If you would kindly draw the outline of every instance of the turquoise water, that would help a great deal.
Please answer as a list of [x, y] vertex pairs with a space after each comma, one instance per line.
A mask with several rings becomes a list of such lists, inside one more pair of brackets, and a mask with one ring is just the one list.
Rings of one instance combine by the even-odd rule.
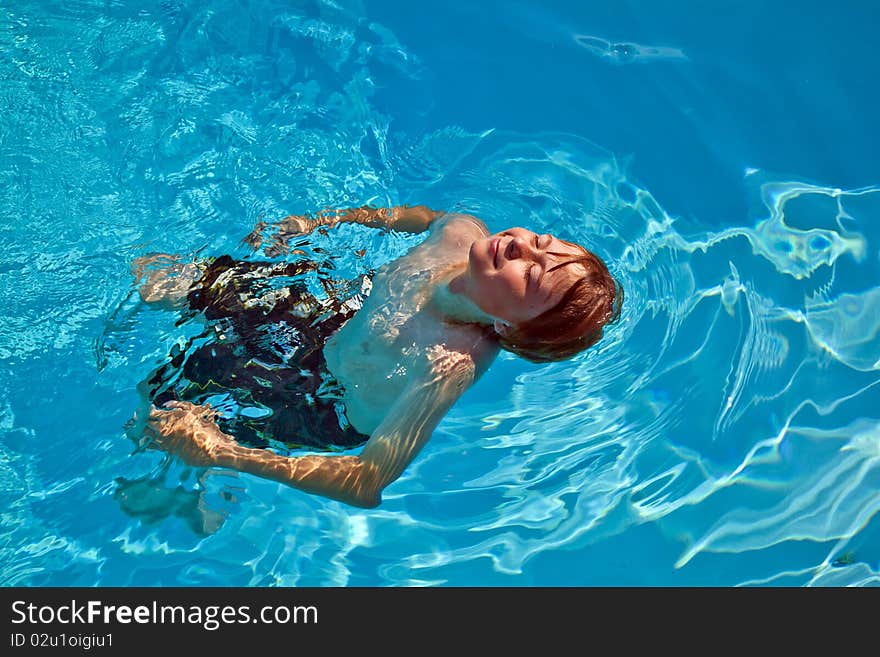
[[[689, 2], [525, 3], [271, 2], [120, 2], [32, 0], [0, 8], [0, 569], [3, 585], [877, 585], [880, 580], [880, 377], [880, 233], [880, 174], [873, 3], [812, 3], [718, 2], [702, 9]], [[606, 259], [628, 293], [621, 321], [596, 348], [568, 362], [535, 366], [505, 354], [448, 415], [422, 453], [373, 510], [355, 509], [231, 471], [195, 472], [154, 452], [135, 452], [123, 429], [137, 404], [136, 385], [195, 327], [138, 303], [128, 265], [134, 257], [156, 251], [195, 255], [242, 254], [239, 242], [259, 219], [367, 203], [417, 203], [475, 213], [494, 230], [520, 224], [584, 243]], [[419, 240], [346, 225], [322, 245], [338, 256], [340, 274], [383, 263]]]

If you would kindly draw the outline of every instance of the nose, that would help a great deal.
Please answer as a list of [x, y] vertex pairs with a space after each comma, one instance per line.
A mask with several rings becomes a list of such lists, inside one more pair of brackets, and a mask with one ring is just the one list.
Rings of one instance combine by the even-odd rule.
[[520, 236], [512, 236], [507, 255], [508, 259], [514, 259], [526, 257], [536, 258], [537, 254], [536, 250], [532, 244], [526, 239]]

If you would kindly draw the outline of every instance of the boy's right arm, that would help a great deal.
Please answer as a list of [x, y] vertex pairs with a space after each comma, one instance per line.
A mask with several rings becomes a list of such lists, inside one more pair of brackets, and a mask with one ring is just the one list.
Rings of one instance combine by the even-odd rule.
[[183, 402], [168, 402], [165, 408], [151, 410], [146, 433], [152, 440], [151, 445], [177, 455], [195, 467], [219, 466], [274, 480], [302, 490], [361, 507], [375, 507], [380, 503], [382, 490], [398, 478], [431, 437], [433, 431], [448, 411], [488, 365], [497, 352], [497, 345], [480, 337], [471, 337], [471, 348], [465, 347], [463, 352], [439, 346], [431, 350], [431, 371], [423, 380], [412, 381], [375, 430], [359, 455], [314, 454], [292, 457], [280, 455], [268, 450], [251, 448], [238, 444], [233, 437], [223, 433], [214, 421], [216, 412], [212, 409]]
[[428, 440], [433, 430], [453, 404], [474, 380], [474, 368], [468, 358], [458, 358], [452, 365], [437, 373], [430, 380], [409, 386], [365, 445], [360, 455], [321, 454], [292, 457], [277, 454], [269, 450], [252, 448], [237, 443], [233, 436], [224, 433], [215, 423], [216, 412], [209, 407], [182, 402], [168, 402], [163, 409], [152, 407], [145, 433], [151, 440], [149, 446], [171, 452], [195, 467], [219, 466], [274, 480], [301, 490], [362, 507], [375, 507], [380, 503], [382, 490], [399, 476]]
[[263, 247], [267, 232], [271, 232], [269, 244], [265, 246], [266, 255], [270, 257], [287, 253], [291, 250], [289, 243], [291, 238], [306, 234], [320, 227], [328, 227], [341, 222], [348, 223], [358, 223], [376, 228], [414, 233], [420, 233], [426, 230], [434, 220], [445, 213], [421, 205], [413, 206], [404, 205], [388, 208], [375, 208], [364, 206], [356, 208], [322, 211], [311, 217], [303, 215], [291, 215], [274, 224], [258, 222], [254, 229], [243, 241], [255, 250]]

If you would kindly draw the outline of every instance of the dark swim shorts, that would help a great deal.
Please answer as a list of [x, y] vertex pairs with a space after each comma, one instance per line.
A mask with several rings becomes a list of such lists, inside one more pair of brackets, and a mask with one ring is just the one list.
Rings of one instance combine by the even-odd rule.
[[204, 262], [202, 274], [188, 292], [189, 317], [203, 312], [207, 330], [171, 351], [168, 362], [159, 367], [148, 381], [151, 401], [158, 407], [171, 399], [209, 405], [219, 411], [218, 426], [241, 443], [256, 448], [339, 450], [361, 445], [370, 437], [355, 430], [347, 420], [342, 400], [344, 392], [328, 371], [323, 352], [324, 342], [356, 312], [362, 301], [363, 281], [334, 281], [317, 276], [318, 284], [327, 294], [313, 295], [305, 279], [311, 271], [313, 282], [319, 266], [312, 262], [261, 262], [234, 260], [228, 255]]

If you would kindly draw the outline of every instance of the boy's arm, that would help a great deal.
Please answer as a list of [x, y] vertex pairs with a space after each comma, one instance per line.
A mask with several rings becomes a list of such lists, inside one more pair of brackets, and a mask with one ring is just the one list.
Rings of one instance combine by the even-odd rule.
[[382, 490], [399, 476], [427, 442], [438, 423], [475, 378], [473, 359], [463, 354], [442, 350], [434, 360], [433, 375], [429, 381], [412, 384], [399, 398], [358, 456], [336, 455], [310, 455], [299, 457], [285, 457], [266, 450], [249, 448], [236, 443], [232, 437], [222, 433], [204, 408], [177, 402], [171, 411], [153, 411], [154, 440], [158, 447], [174, 453], [193, 465], [226, 467], [277, 481], [299, 489], [362, 507], [375, 507], [380, 503]]
[[404, 205], [388, 208], [373, 208], [369, 206], [354, 208], [322, 211], [311, 217], [303, 215], [291, 215], [274, 224], [258, 222], [253, 231], [242, 241], [256, 250], [263, 246], [267, 231], [271, 233], [271, 242], [266, 248], [266, 254], [271, 257], [289, 252], [289, 240], [294, 237], [306, 234], [320, 227], [327, 227], [340, 223], [358, 223], [375, 228], [390, 229], [413, 233], [423, 232], [437, 217], [442, 216], [443, 212], [433, 210], [423, 205], [411, 206]]

